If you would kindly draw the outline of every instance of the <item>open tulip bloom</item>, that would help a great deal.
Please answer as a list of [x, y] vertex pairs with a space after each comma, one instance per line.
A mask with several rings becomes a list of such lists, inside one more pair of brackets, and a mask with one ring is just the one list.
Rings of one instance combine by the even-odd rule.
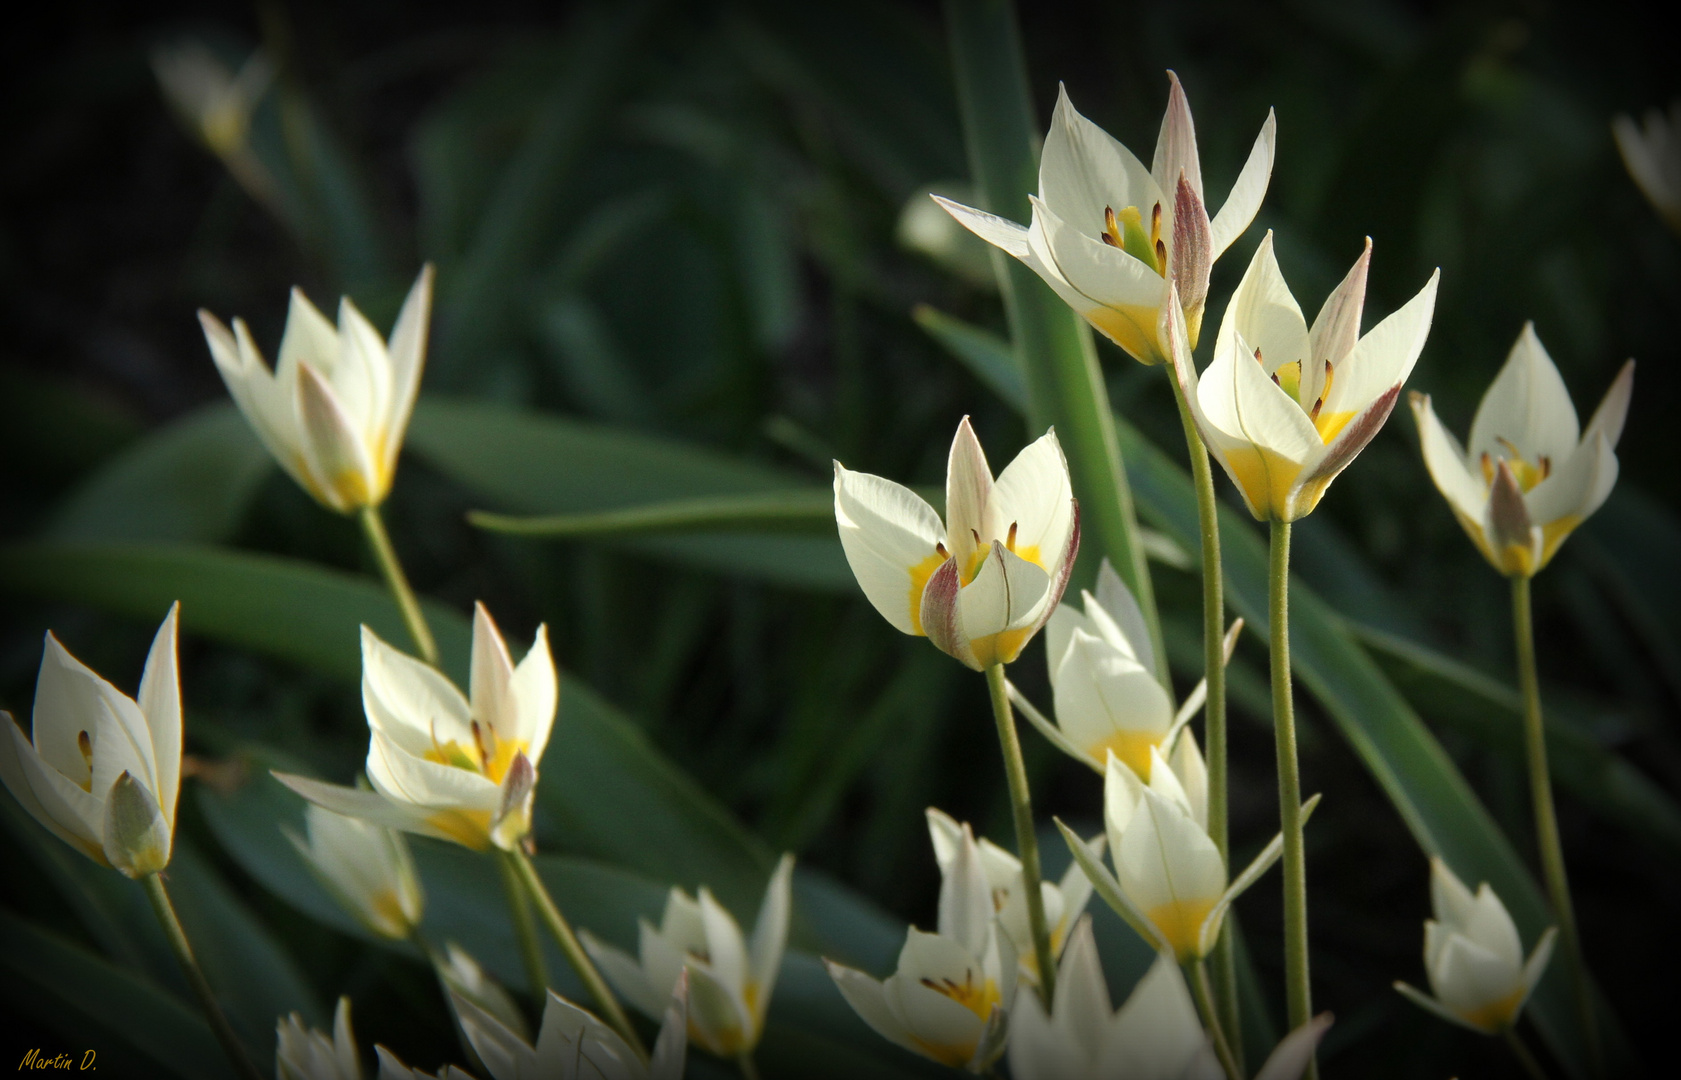
[[241, 318], [233, 320], [232, 331], [213, 315], [201, 309], [199, 316], [213, 358], [234, 400], [274, 459], [313, 497], [332, 510], [345, 514], [383, 502], [389, 490], [403, 439], [418, 392], [426, 348], [433, 274], [430, 265], [421, 271], [407, 297], [387, 343], [347, 297], [341, 301], [337, 328], [298, 290], [294, 289], [276, 368], [271, 371]]
[[1672, 102], [1667, 114], [1655, 107], [1645, 114], [1643, 127], [1625, 114], [1613, 120], [1613, 134], [1628, 172], [1642, 191], [1672, 229], [1681, 234], [1681, 99]]
[[849, 564], [867, 598], [889, 622], [904, 633], [927, 637], [939, 648], [977, 671], [1013, 661], [1054, 611], [1072, 571], [1079, 544], [1079, 515], [1063, 453], [1053, 430], [1026, 447], [996, 480], [966, 416], [959, 427], [949, 455], [945, 524], [929, 504], [906, 486], [835, 463], [835, 508], [839, 533]]
[[[277, 1080], [363, 1080], [360, 1054], [351, 1025], [351, 1006], [349, 998], [341, 996], [336, 1007], [331, 1035], [309, 1027], [296, 1011], [276, 1024], [275, 1069]], [[433, 1074], [410, 1068], [385, 1047], [376, 1045], [375, 1050], [379, 1061], [378, 1080], [475, 1080], [472, 1076], [456, 1066], [448, 1066]]]
[[549, 990], [535, 1047], [524, 1036], [464, 997], [451, 1002], [466, 1037], [493, 1080], [680, 1080], [684, 1073], [690, 1003], [688, 980], [680, 970], [663, 1008], [663, 1021], [650, 1059], [644, 1062], [619, 1034], [591, 1013]]
[[1490, 564], [1509, 577], [1531, 577], [1550, 561], [1566, 537], [1605, 501], [1616, 481], [1619, 465], [1615, 453], [1630, 403], [1635, 362], [1629, 360], [1622, 368], [1584, 431], [1580, 430], [1577, 415], [1561, 377], [1530, 324], [1526, 324], [1499, 374], [1484, 395], [1472, 425], [1468, 449], [1462, 447], [1437, 418], [1428, 396], [1412, 395], [1426, 467], [1464, 529]]
[[1487, 883], [1480, 884], [1474, 896], [1439, 857], [1432, 859], [1431, 894], [1435, 918], [1425, 922], [1425, 967], [1434, 998], [1401, 981], [1394, 987], [1410, 1000], [1443, 1019], [1485, 1034], [1500, 1035], [1515, 1026], [1525, 1002], [1543, 975], [1552, 952], [1556, 928], [1546, 929], [1525, 961], [1518, 932], [1506, 908]]
[[894, 974], [881, 981], [848, 966], [825, 960], [829, 973], [846, 1000], [866, 1023], [889, 1041], [943, 1064], [978, 1074], [986, 1072], [1004, 1051], [1009, 1013], [1016, 998], [1018, 965], [1007, 960], [1018, 950], [1000, 931], [982, 854], [966, 824], [960, 828], [950, 863], [943, 865], [936, 934], [909, 928]]
[[[1099, 572], [1096, 592], [1082, 590], [1084, 612], [1065, 602], [1059, 606], [1048, 622], [1045, 632], [1056, 723], [1050, 726], [1035, 710], [1022, 709], [1031, 722], [1061, 750], [1102, 773], [1111, 752], [1144, 780], [1149, 780], [1152, 748], [1169, 746], [1206, 699], [1206, 679], [1200, 682], [1177, 711], [1156, 676], [1153, 650], [1139, 607], [1126, 585], [1105, 558]], [[1228, 662], [1242, 621], [1237, 620], [1227, 638], [1225, 655]]]
[[592, 959], [627, 1001], [650, 1018], [662, 1015], [674, 986], [687, 970], [689, 991], [688, 1036], [702, 1048], [720, 1057], [733, 1058], [750, 1053], [759, 1043], [785, 948], [791, 908], [792, 855], [784, 855], [770, 878], [749, 943], [734, 918], [704, 886], [694, 898], [679, 888], [670, 889], [660, 928], [640, 920], [639, 959], [582, 931], [579, 936]]
[[529, 832], [537, 768], [552, 729], [558, 698], [558, 682], [544, 627], [540, 626], [531, 649], [516, 667], [488, 611], [480, 604], [475, 607], [470, 699], [435, 669], [385, 643], [366, 627], [362, 628], [363, 701], [371, 736], [365, 771], [373, 790], [334, 785], [295, 775], [276, 773], [277, 778], [308, 800], [328, 810], [392, 828], [454, 841], [481, 851], [493, 846], [511, 851]]
[[[1187, 731], [1176, 742], [1171, 763], [1153, 746], [1148, 785], [1111, 753], [1108, 759], [1105, 786], [1105, 822], [1114, 874], [1064, 824], [1057, 823], [1075, 857], [1100, 896], [1154, 947], [1169, 950], [1182, 962], [1206, 957], [1216, 944], [1226, 910], [1282, 855], [1282, 837], [1277, 835], [1229, 886], [1225, 863], [1207, 832], [1207, 776], [1193, 737]], [[1304, 807], [1304, 815], [1316, 804], [1317, 796]]]
[[1309, 514], [1330, 484], [1381, 429], [1422, 350], [1431, 323], [1440, 271], [1435, 272], [1417, 295], [1364, 335], [1359, 334], [1371, 241], [1341, 284], [1330, 294], [1310, 329], [1278, 268], [1270, 231], [1258, 248], [1224, 314], [1209, 367], [1199, 377], [1190, 356], [1188, 331], [1176, 311], [1164, 312], [1162, 335], [1205, 445], [1235, 483], [1256, 520], [1290, 522]]
[[0, 779], [20, 805], [51, 833], [101, 865], [112, 866], [130, 878], [140, 878], [164, 869], [171, 857], [182, 751], [182, 721], [177, 655], [178, 604], [173, 605], [156, 634], [147, 657], [137, 699], [126, 696], [73, 656], [48, 632], [34, 697], [32, 740], [7, 713], [0, 723]]
[[1029, 227], [934, 196], [963, 225], [1031, 268], [1070, 306], [1135, 359], [1150, 365], [1165, 362], [1156, 327], [1174, 278], [1193, 344], [1202, 322], [1212, 264], [1250, 224], [1263, 201], [1274, 159], [1275, 120], [1270, 110], [1247, 161], [1219, 213], [1211, 221], [1206, 207], [1195, 131], [1188, 102], [1177, 77], [1169, 71], [1170, 97], [1150, 169], [1109, 134], [1077, 112], [1061, 87], [1041, 159], [1038, 196], [1031, 197], [1032, 219]]
[[[1057, 995], [1049, 1015], [1034, 995], [1023, 995], [1012, 1018], [1007, 1055], [1013, 1080], [1086, 1080], [1124, 1076], [1128, 1080], [1219, 1080], [1225, 1075], [1202, 1025], [1181, 971], [1171, 955], [1161, 952], [1120, 1009], [1111, 1012], [1111, 1001], [1087, 916], [1077, 923], [1059, 966]], [[1331, 1020], [1323, 1014], [1281, 1040], [1255, 1080], [1296, 1080]]]
[[[1006, 939], [1017, 948], [1022, 980], [1038, 985], [1037, 959], [1032, 941], [1019, 858], [985, 838], [976, 840], [977, 856], [991, 896], [999, 925]], [[1084, 911], [1092, 893], [1090, 881], [1076, 864], [1070, 864], [1059, 883], [1041, 882], [1041, 890], [1053, 955], [1059, 955], [1067, 942], [1069, 930]], [[931, 840], [943, 879], [955, 871], [966, 835], [973, 837], [969, 826], [931, 807], [926, 812]], [[1096, 858], [1101, 858], [1105, 840], [1101, 835], [1088, 844]]]
[[307, 840], [288, 828], [283, 830], [318, 879], [339, 904], [370, 932], [394, 940], [407, 940], [421, 921], [424, 900], [416, 870], [405, 840], [398, 831], [311, 805], [306, 806]]

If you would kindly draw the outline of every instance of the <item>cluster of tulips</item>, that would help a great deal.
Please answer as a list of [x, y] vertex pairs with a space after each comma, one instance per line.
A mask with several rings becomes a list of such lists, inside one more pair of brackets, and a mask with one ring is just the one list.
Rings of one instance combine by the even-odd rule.
[[[1207, 367], [1194, 366], [1213, 264], [1257, 215], [1273, 167], [1274, 119], [1269, 115], [1229, 198], [1209, 217], [1187, 97], [1175, 78], [1151, 168], [1058, 97], [1028, 227], [942, 199], [959, 222], [1029, 267], [1094, 328], [1144, 365], [1164, 365], [1180, 408], [1202, 508], [1206, 678], [1177, 703], [1135, 568], [1103, 564], [1078, 605], [1063, 602], [1080, 546], [1080, 506], [1055, 432], [1044, 432], [996, 477], [967, 418], [951, 444], [943, 516], [905, 485], [834, 465], [838, 533], [863, 593], [888, 621], [987, 676], [1015, 817], [1014, 855], [934, 808], [926, 819], [943, 882], [933, 932], [909, 929], [896, 971], [884, 978], [830, 963], [834, 985], [867, 1024], [893, 1043], [943, 1064], [987, 1075], [1004, 1058], [1014, 1078], [1245, 1077], [1229, 925], [1232, 902], [1282, 860], [1289, 1032], [1255, 1075], [1273, 1080], [1309, 1074], [1330, 1015], [1314, 1013], [1309, 990], [1304, 827], [1318, 800], [1299, 791], [1288, 653], [1288, 533], [1385, 423], [1427, 339], [1438, 279], [1362, 335], [1370, 241], [1310, 325], [1281, 273], [1270, 234], [1261, 241], [1221, 320]], [[557, 708], [559, 682], [543, 628], [517, 663], [488, 611], [476, 608], [467, 694], [438, 672], [436, 647], [380, 519], [424, 365], [433, 282], [423, 269], [386, 341], [347, 298], [334, 324], [297, 291], [272, 369], [242, 323], [201, 316], [211, 355], [238, 405], [276, 461], [324, 507], [357, 516], [406, 620], [418, 657], [362, 630], [362, 695], [369, 735], [364, 784], [346, 787], [292, 774], [278, 777], [307, 801], [307, 834], [290, 837], [333, 896], [374, 934], [415, 941], [432, 960], [473, 1072], [450, 1066], [443, 1077], [681, 1077], [690, 1043], [751, 1075], [790, 924], [792, 857], [774, 869], [751, 936], [708, 891], [671, 890], [660, 926], [643, 922], [637, 957], [574, 930], [532, 866], [532, 801]], [[1542, 860], [1561, 942], [1594, 1028], [1548, 787], [1529, 627], [1528, 582], [1611, 490], [1633, 379], [1629, 362], [1585, 428], [1533, 329], [1525, 326], [1461, 445], [1436, 418], [1427, 396], [1412, 396], [1427, 469], [1474, 544], [1512, 584]], [[135, 697], [124, 695], [47, 635], [29, 734], [8, 718], [0, 739], [0, 781], [46, 829], [94, 861], [143, 882], [211, 1025], [243, 1076], [258, 1076], [199, 971], [166, 891], [181, 773], [182, 711], [175, 608], [159, 628]], [[1272, 536], [1270, 635], [1281, 832], [1234, 874], [1227, 832], [1224, 668], [1243, 624], [1224, 621], [1210, 454]], [[554, 936], [592, 999], [579, 1005], [550, 992], [535, 1036], [514, 1001], [461, 948], [420, 938], [423, 896], [403, 834], [412, 832], [499, 855], [534, 989], [547, 985], [530, 910]], [[1398, 983], [1403, 994], [1446, 1020], [1508, 1039], [1534, 1069], [1514, 1027], [1554, 948], [1550, 929], [1525, 953], [1510, 915], [1486, 883], [1472, 890], [1435, 858], [1424, 953], [1431, 995]], [[1103, 778], [1104, 833], [1089, 839], [1058, 823], [1074, 861], [1059, 883], [1043, 882], [1016, 711], [1052, 744]], [[289, 1016], [278, 1021], [277, 1073], [284, 1078], [355, 1078], [364, 1071], [344, 998], [330, 1035]], [[1121, 1008], [1114, 1009], [1085, 910], [1094, 892], [1158, 953]], [[1005, 675], [1042, 630], [1054, 701], [1046, 716]], [[650, 1051], [619, 1000], [661, 1025]], [[421, 1076], [379, 1046], [380, 1077]], [[1202, 742], [1190, 724], [1205, 709]]]

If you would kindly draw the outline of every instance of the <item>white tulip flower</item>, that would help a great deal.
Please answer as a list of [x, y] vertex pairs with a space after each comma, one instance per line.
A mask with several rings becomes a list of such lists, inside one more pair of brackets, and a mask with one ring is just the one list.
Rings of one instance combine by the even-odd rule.
[[262, 51], [254, 51], [236, 73], [203, 42], [187, 40], [152, 50], [151, 65], [166, 98], [187, 125], [213, 153], [225, 158], [241, 153], [246, 146], [252, 116], [272, 80], [275, 69]]
[[[1091, 1080], [1098, 1077], [1130, 1080], [1218, 1080], [1225, 1075], [1201, 1022], [1181, 971], [1170, 954], [1161, 952], [1120, 1009], [1113, 1011], [1088, 918], [1080, 919], [1059, 967], [1056, 998], [1049, 1015], [1034, 995], [1024, 995], [1012, 1019], [1008, 1053], [1012, 1080]], [[1281, 1040], [1257, 1075], [1255, 1080], [1297, 1080], [1331, 1020], [1323, 1013]]]
[[388, 827], [449, 840], [480, 850], [494, 846], [511, 851], [529, 833], [537, 767], [551, 732], [558, 701], [558, 681], [543, 625], [525, 658], [516, 667], [498, 629], [482, 603], [475, 606], [470, 700], [435, 669], [397, 650], [363, 626], [363, 702], [372, 737], [365, 768], [373, 791], [334, 785], [295, 775], [276, 773], [276, 777], [310, 801], [326, 809]]
[[332, 1036], [307, 1026], [301, 1014], [295, 1012], [277, 1022], [276, 1031], [275, 1065], [277, 1080], [362, 1080], [362, 1067], [351, 1024], [349, 998], [341, 996], [336, 1005]]
[[425, 355], [434, 275], [430, 265], [422, 269], [402, 306], [388, 344], [346, 296], [341, 302], [337, 329], [299, 290], [294, 288], [276, 368], [271, 371], [241, 318], [234, 319], [232, 330], [203, 309], [198, 315], [214, 360], [234, 400], [274, 459], [318, 502], [341, 514], [380, 504], [387, 495], [418, 391]]
[[1425, 922], [1425, 967], [1434, 998], [1401, 981], [1395, 988], [1410, 1000], [1443, 1019], [1485, 1034], [1499, 1035], [1513, 1028], [1527, 999], [1541, 979], [1552, 953], [1557, 928], [1546, 929], [1525, 961], [1518, 932], [1506, 908], [1487, 883], [1480, 884], [1474, 896], [1440, 857], [1432, 858], [1431, 896], [1435, 918]]
[[582, 930], [579, 935], [591, 957], [623, 998], [650, 1018], [660, 1015], [676, 983], [686, 970], [689, 982], [688, 1036], [702, 1048], [720, 1057], [735, 1058], [752, 1051], [760, 1040], [785, 948], [791, 909], [792, 855], [783, 855], [769, 881], [749, 944], [735, 919], [704, 886], [694, 898], [679, 888], [671, 888], [659, 929], [641, 919], [638, 959]]
[[442, 954], [434, 952], [432, 958], [434, 969], [445, 991], [453, 1012], [457, 999], [464, 999], [495, 1018], [503, 1025], [522, 1039], [529, 1039], [529, 1030], [520, 1007], [506, 990], [489, 975], [471, 954], [454, 942], [448, 942]]
[[1625, 114], [1613, 120], [1613, 133], [1627, 170], [1645, 195], [1673, 230], [1681, 233], [1681, 100], [1672, 102], [1667, 116], [1659, 109], [1651, 109], [1645, 115], [1643, 129]]
[[927, 637], [939, 648], [977, 671], [1013, 661], [1055, 609], [1072, 570], [1079, 543], [1079, 514], [1063, 454], [1053, 430], [1024, 449], [996, 480], [966, 416], [959, 427], [949, 455], [945, 524], [931, 506], [907, 487], [874, 475], [850, 471], [836, 461], [834, 486], [837, 524], [847, 559], [867, 598], [890, 623], [904, 633]]
[[1566, 537], [1607, 499], [1620, 469], [1615, 452], [1631, 400], [1635, 361], [1627, 360], [1583, 432], [1564, 383], [1530, 323], [1525, 325], [1499, 374], [1484, 395], [1472, 425], [1468, 451], [1438, 421], [1429, 397], [1415, 393], [1411, 399], [1427, 468], [1461, 524], [1486, 559], [1501, 573], [1514, 577], [1532, 577], [1548, 564]]
[[1251, 223], [1265, 195], [1274, 158], [1275, 120], [1271, 110], [1233, 189], [1212, 222], [1206, 209], [1195, 131], [1188, 102], [1176, 75], [1170, 71], [1170, 96], [1150, 170], [1124, 146], [1076, 111], [1061, 87], [1040, 163], [1038, 197], [1031, 197], [1032, 219], [1029, 227], [934, 196], [936, 200], [969, 229], [1034, 270], [1068, 304], [1131, 356], [1148, 365], [1167, 361], [1158, 341], [1158, 319], [1170, 296], [1169, 281], [1179, 282], [1179, 301], [1194, 346], [1201, 325], [1212, 264]]
[[[978, 857], [1001, 929], [1010, 943], [1017, 947], [1021, 979], [1033, 985], [1039, 985], [1037, 958], [1032, 939], [1019, 858], [987, 839], [975, 841]], [[1071, 863], [1059, 883], [1040, 882], [1041, 894], [1053, 955], [1060, 955], [1067, 942], [1069, 930], [1085, 910], [1091, 895], [1091, 883], [1077, 864]], [[968, 825], [933, 807], [926, 811], [930, 835], [943, 880], [954, 872], [965, 835], [973, 835]], [[1095, 857], [1101, 857], [1105, 840], [1101, 835], [1089, 844]]]
[[689, 980], [680, 970], [663, 1009], [663, 1021], [650, 1059], [645, 1063], [620, 1035], [589, 1012], [549, 990], [535, 1047], [496, 1017], [461, 997], [452, 1003], [466, 1038], [494, 1080], [680, 1080], [684, 1073], [689, 1009]]
[[130, 698], [72, 656], [51, 633], [47, 634], [34, 698], [32, 741], [8, 713], [0, 723], [0, 779], [20, 805], [50, 832], [99, 864], [113, 867], [129, 877], [140, 878], [164, 869], [171, 857], [182, 752], [182, 722], [177, 654], [179, 604], [173, 605], [157, 632], [146, 660], [137, 699]]
[[1269, 230], [1224, 313], [1211, 365], [1199, 377], [1189, 353], [1187, 332], [1181, 317], [1163, 318], [1162, 337], [1207, 448], [1236, 484], [1257, 520], [1295, 521], [1312, 511], [1333, 479], [1346, 468], [1382, 427], [1421, 352], [1431, 324], [1439, 278], [1436, 270], [1418, 294], [1363, 336], [1359, 333], [1371, 247], [1370, 241], [1342, 283], [1327, 298], [1310, 330], [1278, 267]]
[[1000, 930], [981, 851], [967, 825], [961, 825], [951, 860], [943, 869], [936, 934], [909, 928], [894, 975], [879, 981], [855, 969], [825, 959], [832, 980], [858, 1015], [884, 1038], [929, 1059], [977, 1074], [987, 1071], [1004, 1051], [1010, 1011], [1015, 1000], [1019, 965], [1007, 960], [1019, 950]]
[[[1154, 947], [1171, 951], [1181, 962], [1206, 957], [1216, 944], [1224, 917], [1232, 902], [1261, 876], [1282, 855], [1282, 837], [1277, 835], [1230, 885], [1226, 865], [1207, 833], [1207, 774], [1193, 736], [1187, 731], [1176, 740], [1171, 759], [1162, 757], [1160, 748], [1152, 747], [1148, 785], [1111, 753], [1106, 766], [1105, 819], [1113, 874], [1065, 824], [1057, 824], [1096, 892]], [[1304, 806], [1304, 819], [1317, 804], [1317, 795]]]
[[309, 804], [306, 808], [307, 840], [288, 828], [283, 831], [333, 898], [370, 932], [395, 940], [407, 940], [421, 921], [425, 901], [414, 864], [401, 832]]

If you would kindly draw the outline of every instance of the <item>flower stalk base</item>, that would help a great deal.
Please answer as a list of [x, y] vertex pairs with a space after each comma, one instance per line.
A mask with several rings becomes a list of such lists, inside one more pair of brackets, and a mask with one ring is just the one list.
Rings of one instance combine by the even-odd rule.
[[262, 1075], [253, 1064], [216, 1001], [177, 916], [160, 874], [152, 873], [140, 879], [172, 949], [213, 1033], [225, 1051], [237, 1074], [245, 1080], [262, 1080]]
[[[1312, 1014], [1307, 926], [1305, 860], [1301, 808], [1301, 797], [1289, 646], [1288, 596], [1291, 523], [1275, 520], [1271, 524], [1269, 572], [1269, 611], [1271, 682], [1283, 846], [1284, 928], [1288, 1028], [1293, 1030], [1310, 1021]], [[1316, 1059], [1311, 1058], [1303, 1075], [1310, 1080], [1318, 1078]]]
[[1022, 865], [1023, 885], [1040, 984], [1040, 995], [1046, 1010], [1050, 1010], [1055, 991], [1056, 963], [1045, 914], [1041, 886], [1041, 868], [1032, 814], [1028, 783], [1012, 710], [1008, 698], [1006, 677], [1003, 665], [995, 664], [985, 669], [1008, 782], [1019, 856]]
[[393, 547], [377, 506], [366, 506], [359, 511], [358, 517], [371, 550], [387, 584], [397, 602], [408, 631], [421, 656], [428, 664], [436, 666], [438, 662], [437, 645], [414, 592]]

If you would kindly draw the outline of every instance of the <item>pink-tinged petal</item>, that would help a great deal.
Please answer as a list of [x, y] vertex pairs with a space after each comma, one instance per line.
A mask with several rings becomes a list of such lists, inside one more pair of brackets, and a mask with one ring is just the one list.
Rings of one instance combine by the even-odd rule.
[[1361, 254], [1343, 280], [1324, 302], [1309, 332], [1307, 353], [1304, 358], [1298, 399], [1309, 407], [1323, 395], [1328, 368], [1340, 364], [1350, 353], [1358, 341], [1373, 241], [1368, 236]]
[[1485, 393], [1472, 424], [1467, 449], [1474, 459], [1487, 452], [1492, 457], [1509, 456], [1514, 448], [1522, 458], [1534, 464], [1542, 455], [1559, 464], [1579, 445], [1578, 417], [1560, 374], [1535, 333], [1533, 323], [1526, 323], [1500, 372]]
[[1268, 115], [1232, 190], [1211, 223], [1212, 257], [1217, 260], [1253, 221], [1264, 199], [1273, 166], [1276, 137], [1276, 119], [1273, 110], [1269, 108]]
[[991, 537], [998, 535], [998, 523], [992, 508], [994, 480], [983, 450], [966, 415], [961, 421], [949, 453], [946, 493], [946, 541], [949, 554], [964, 568], [969, 568], [980, 550]]
[[[1165, 192], [1174, 190], [1182, 174], [1200, 203], [1203, 189], [1195, 128], [1187, 97], [1176, 74], [1169, 69], [1170, 93], [1152, 162], [1151, 174], [1160, 190]], [[1173, 227], [1179, 227], [1177, 217]]]
[[1497, 464], [1495, 478], [1490, 487], [1488, 509], [1489, 541], [1494, 550], [1504, 561], [1508, 550], [1515, 547], [1524, 554], [1518, 558], [1518, 566], [1528, 565], [1533, 570], [1533, 562], [1523, 557], [1531, 555], [1533, 544], [1532, 524], [1521, 489], [1505, 459], [1501, 459]]
[[1418, 294], [1364, 335], [1336, 368], [1315, 423], [1328, 443], [1340, 427], [1386, 393], [1404, 383], [1422, 351], [1431, 326], [1440, 276], [1437, 269]]
[[960, 577], [956, 560], [949, 559], [930, 575], [921, 597], [920, 622], [924, 632], [936, 647], [976, 670], [982, 669], [961, 629], [958, 603], [961, 590]]
[[1382, 428], [1399, 397], [1401, 388], [1397, 385], [1382, 395], [1342, 429], [1313, 467], [1305, 471], [1290, 496], [1292, 520], [1312, 511], [1332, 480], [1339, 475]]
[[169, 827], [173, 830], [179, 785], [179, 771], [182, 748], [182, 718], [177, 654], [179, 601], [171, 607], [155, 636], [147, 658], [138, 694], [138, 703], [151, 736], [156, 773], [157, 786], [153, 794]]
[[311, 364], [301, 363], [298, 368], [297, 391], [297, 409], [306, 441], [305, 460], [314, 484], [310, 492], [330, 508], [344, 513], [383, 501], [386, 485], [376, 473], [358, 426], [340, 404], [334, 391]]
[[1595, 412], [1582, 437], [1582, 446], [1590, 443], [1596, 433], [1603, 433], [1611, 450], [1615, 449], [1622, 433], [1632, 394], [1632, 386], [1636, 362], [1630, 358], [1622, 367]]
[[1169, 261], [1170, 271], [1180, 291], [1180, 299], [1186, 310], [1187, 323], [1193, 345], [1197, 339], [1207, 298], [1212, 261], [1212, 240], [1208, 215], [1198, 192], [1187, 176], [1180, 175], [1175, 188], [1175, 208]]

